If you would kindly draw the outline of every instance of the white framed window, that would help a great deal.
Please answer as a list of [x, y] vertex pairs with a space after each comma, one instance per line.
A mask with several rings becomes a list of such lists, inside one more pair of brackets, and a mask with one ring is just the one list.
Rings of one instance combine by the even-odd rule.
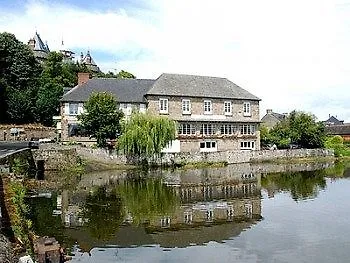
[[215, 132], [215, 125], [210, 123], [204, 123], [206, 124], [202, 124], [200, 132], [201, 135], [213, 135]]
[[182, 102], [182, 113], [185, 114], [191, 114], [191, 105], [190, 100], [186, 99], [183, 99]]
[[255, 125], [247, 124], [242, 124], [244, 125], [240, 125], [240, 134], [243, 135], [254, 135], [255, 133]]
[[243, 115], [246, 116], [251, 116], [251, 107], [250, 102], [244, 102], [243, 105]]
[[161, 218], [160, 223], [160, 224], [162, 228], [166, 228], [170, 227], [170, 217], [164, 216], [166, 217]]
[[224, 114], [227, 115], [232, 115], [232, 105], [231, 101], [225, 101], [224, 104]]
[[255, 149], [255, 142], [253, 141], [241, 141], [241, 149], [244, 150], [251, 150]]
[[195, 129], [194, 125], [187, 123], [180, 123], [178, 129], [178, 135], [194, 135], [195, 133]]
[[220, 131], [222, 135], [231, 135], [235, 133], [237, 129], [237, 127], [231, 124], [224, 124], [221, 126], [221, 130]]
[[164, 114], [168, 114], [168, 100], [169, 99], [161, 98], [159, 100], [159, 112]]
[[184, 223], [189, 224], [191, 224], [193, 220], [193, 216], [192, 211], [185, 211], [184, 214]]
[[143, 104], [138, 105], [141, 106], [139, 108], [139, 112], [142, 113], [146, 113], [146, 106], [147, 105]]
[[79, 106], [78, 108], [78, 103], [69, 103], [69, 115], [78, 115], [78, 110]]
[[208, 222], [212, 222], [214, 217], [214, 211], [212, 210], [206, 210], [206, 221]]
[[217, 151], [217, 142], [215, 141], [204, 141], [200, 142], [200, 151], [203, 152], [213, 152]]
[[209, 100], [204, 100], [204, 114], [212, 114], [212, 102]]
[[249, 218], [251, 218], [253, 214], [253, 207], [251, 203], [247, 203], [244, 205], [245, 209], [245, 215]]

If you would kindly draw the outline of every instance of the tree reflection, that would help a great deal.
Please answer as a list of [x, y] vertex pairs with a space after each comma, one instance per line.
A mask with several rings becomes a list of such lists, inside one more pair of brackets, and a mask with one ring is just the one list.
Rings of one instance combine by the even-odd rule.
[[304, 172], [288, 173], [284, 173], [270, 174], [262, 178], [262, 186], [270, 193], [276, 191], [287, 191], [291, 193], [292, 197], [295, 201], [309, 198], [313, 198], [317, 196], [318, 192], [326, 187], [326, 181], [322, 173], [323, 172], [315, 171], [310, 172], [306, 171]]
[[107, 191], [105, 187], [99, 187], [97, 190], [88, 196], [82, 210], [83, 218], [87, 221], [84, 225], [89, 231], [92, 237], [96, 238], [99, 240], [109, 240], [117, 231], [124, 217], [122, 208], [121, 199], [117, 195], [115, 190]]
[[127, 180], [118, 186], [117, 190], [121, 197], [126, 210], [128, 214], [131, 214], [133, 223], [139, 224], [154, 217], [154, 216], [172, 214], [175, 210], [179, 203], [178, 197], [176, 195], [173, 188], [168, 187], [162, 183], [161, 179], [138, 178], [137, 179]]

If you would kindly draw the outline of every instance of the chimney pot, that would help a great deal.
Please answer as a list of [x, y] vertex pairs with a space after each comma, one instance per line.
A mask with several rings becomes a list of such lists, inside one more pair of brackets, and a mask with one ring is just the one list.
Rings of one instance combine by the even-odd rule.
[[272, 109], [267, 109], [266, 112], [267, 114], [271, 114], [273, 112]]
[[84, 72], [79, 72], [78, 75], [78, 85], [83, 85], [81, 84], [87, 83], [90, 78], [90, 73]]

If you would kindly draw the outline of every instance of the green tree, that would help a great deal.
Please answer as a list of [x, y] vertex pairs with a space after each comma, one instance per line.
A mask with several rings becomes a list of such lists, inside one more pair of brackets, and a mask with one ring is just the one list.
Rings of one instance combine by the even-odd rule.
[[0, 110], [2, 114], [0, 116], [0, 122], [7, 122], [22, 123], [29, 122], [34, 120], [35, 103], [39, 77], [42, 69], [39, 63], [35, 58], [33, 53], [28, 46], [17, 40], [13, 34], [8, 33], [0, 33]]
[[302, 112], [292, 111], [286, 119], [276, 125], [264, 135], [263, 140], [267, 140], [271, 143], [276, 144], [280, 148], [288, 148], [290, 144], [296, 144], [304, 148], [320, 148], [324, 146], [324, 142], [326, 137], [323, 122], [317, 122], [314, 115]]
[[98, 93], [93, 93], [88, 100], [84, 105], [85, 112], [77, 117], [81, 121], [81, 125], [86, 132], [92, 137], [97, 139], [97, 144], [100, 148], [106, 146], [107, 139], [116, 139], [117, 135], [120, 134], [121, 130], [120, 120], [123, 118], [123, 113], [117, 109], [117, 104], [115, 99], [112, 94], [104, 92]]
[[175, 122], [166, 117], [153, 116], [148, 114], [137, 113], [132, 115], [130, 120], [126, 122], [123, 129], [123, 133], [119, 140], [120, 149], [124, 150], [125, 153], [132, 156], [145, 157], [153, 157], [156, 155], [160, 154], [162, 149], [167, 146], [168, 143], [175, 139]]
[[129, 78], [134, 79], [136, 78], [133, 74], [123, 70], [119, 71], [121, 72], [118, 72], [116, 76], [118, 77], [116, 78]]
[[60, 98], [62, 97], [63, 93], [63, 87], [52, 80], [49, 80], [40, 87], [38, 92], [36, 104], [37, 120], [41, 123], [47, 126], [51, 126], [53, 122], [53, 116], [58, 115], [59, 113]]

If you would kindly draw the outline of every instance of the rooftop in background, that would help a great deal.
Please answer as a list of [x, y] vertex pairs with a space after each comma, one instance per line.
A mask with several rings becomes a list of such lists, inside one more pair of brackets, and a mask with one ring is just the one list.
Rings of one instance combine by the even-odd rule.
[[272, 128], [278, 123], [284, 120], [288, 114], [286, 113], [281, 114], [279, 113], [273, 112], [273, 110], [271, 109], [267, 109], [266, 112], [265, 116], [261, 119], [262, 124], [268, 128]]
[[336, 117], [329, 115], [329, 118], [325, 121], [322, 122], [327, 126], [338, 125], [343, 125], [344, 123], [344, 121], [342, 120], [338, 120], [336, 115]]

